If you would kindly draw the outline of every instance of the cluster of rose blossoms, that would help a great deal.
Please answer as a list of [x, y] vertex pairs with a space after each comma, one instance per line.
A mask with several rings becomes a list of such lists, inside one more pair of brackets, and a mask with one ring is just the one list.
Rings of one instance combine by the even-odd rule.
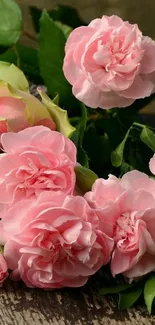
[[[8, 274], [7, 268], [12, 271], [10, 277], [14, 280], [23, 280], [28, 287], [53, 288], [58, 288], [66, 286], [77, 287], [85, 284], [89, 276], [93, 274], [109, 261], [113, 276], [121, 273], [131, 279], [141, 276], [155, 269], [155, 235], [154, 231], [155, 215], [155, 180], [138, 171], [131, 171], [119, 179], [112, 175], [107, 179], [97, 179], [93, 185], [91, 191], [82, 195], [78, 195], [76, 187], [76, 177], [74, 169], [76, 165], [76, 148], [73, 142], [58, 132], [49, 129], [43, 126], [35, 126], [16, 133], [6, 133], [1, 136], [1, 142], [4, 152], [0, 156], [0, 207], [1, 211], [0, 242], [4, 247], [4, 253], [0, 257], [0, 273], [1, 285]], [[151, 170], [155, 173], [155, 156], [150, 163]]]
[[[9, 276], [14, 280], [23, 280], [28, 287], [50, 288], [75, 287], [84, 285], [90, 276], [99, 270], [104, 264], [110, 263], [112, 275], [122, 274], [131, 281], [148, 273], [155, 270], [155, 179], [136, 170], [126, 173], [121, 179], [110, 174], [108, 179], [98, 178], [88, 193], [81, 193], [76, 186], [76, 176], [75, 169], [77, 165], [75, 145], [71, 140], [55, 130], [56, 126], [46, 111], [46, 117], [36, 115], [33, 111], [35, 105], [42, 105], [31, 101], [32, 109], [27, 116], [34, 118], [31, 128], [25, 117], [23, 101], [10, 95], [8, 87], [3, 85], [4, 95], [0, 95], [0, 108], [5, 118], [0, 122], [1, 136], [0, 140], [3, 153], [0, 154], [0, 243], [3, 248], [0, 257], [0, 285]], [[88, 106], [106, 108], [127, 106], [133, 103], [135, 99], [148, 96], [155, 91], [155, 44], [149, 37], [143, 37], [137, 26], [124, 22], [116, 16], [104, 17], [91, 22], [88, 27], [80, 27], [72, 32], [67, 42], [63, 69], [66, 77], [73, 86], [73, 94]], [[150, 170], [155, 176], [155, 155], [150, 162]]]

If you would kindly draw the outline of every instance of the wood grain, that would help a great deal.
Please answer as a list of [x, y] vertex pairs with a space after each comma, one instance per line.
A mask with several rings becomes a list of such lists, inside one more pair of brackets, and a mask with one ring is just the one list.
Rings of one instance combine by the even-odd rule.
[[98, 296], [98, 286], [92, 277], [92, 279], [83, 289], [67, 289], [52, 291], [45, 291], [38, 289], [29, 289], [20, 283], [11, 283], [9, 280], [0, 291], [0, 324], [7, 325], [102, 325], [127, 325], [131, 324], [138, 325], [155, 325], [155, 316], [148, 315], [145, 308], [139, 307], [136, 310], [132, 309], [127, 312], [121, 312], [117, 309], [116, 300], [111, 297], [106, 298]]

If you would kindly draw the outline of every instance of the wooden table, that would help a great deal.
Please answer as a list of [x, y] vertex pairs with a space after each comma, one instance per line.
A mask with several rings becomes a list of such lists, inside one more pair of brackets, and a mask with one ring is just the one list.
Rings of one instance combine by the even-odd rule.
[[132, 324], [137, 325], [155, 325], [155, 316], [148, 315], [144, 306], [129, 310], [130, 311], [121, 312], [117, 309], [116, 298], [108, 297], [100, 297], [98, 294], [98, 283], [95, 278], [92, 278], [84, 288], [76, 289], [64, 289], [53, 291], [46, 291], [38, 289], [29, 289], [20, 283], [14, 283], [9, 281], [5, 283], [4, 287], [0, 289], [0, 324], [5, 325], [83, 325], [124, 325]]

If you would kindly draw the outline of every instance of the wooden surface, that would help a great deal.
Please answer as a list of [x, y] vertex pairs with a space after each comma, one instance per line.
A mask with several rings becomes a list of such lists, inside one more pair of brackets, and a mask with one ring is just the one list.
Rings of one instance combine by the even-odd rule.
[[3, 288], [0, 289], [0, 324], [5, 325], [102, 325], [131, 325], [129, 324], [138, 325], [155, 325], [155, 316], [148, 315], [145, 308], [140, 307], [123, 312], [120, 312], [117, 308], [115, 299], [111, 297], [105, 298], [101, 297], [97, 294], [98, 288], [93, 279], [91, 282], [81, 289], [66, 289], [54, 291], [45, 291], [37, 289], [30, 289], [26, 288], [20, 283], [12, 283], [8, 281]]

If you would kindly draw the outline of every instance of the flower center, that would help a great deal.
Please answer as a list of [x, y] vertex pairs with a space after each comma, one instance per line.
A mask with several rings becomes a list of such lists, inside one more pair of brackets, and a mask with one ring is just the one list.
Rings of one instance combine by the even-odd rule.
[[140, 229], [139, 224], [139, 220], [136, 220], [136, 212], [126, 212], [128, 213], [124, 213], [118, 218], [115, 230], [115, 234], [114, 238], [118, 249], [122, 251], [132, 251], [138, 248], [138, 240]]
[[113, 34], [108, 36], [108, 40], [103, 38], [103, 39], [98, 40], [96, 50], [93, 56], [93, 58], [96, 64], [97, 64], [104, 69], [107, 73], [111, 70], [117, 74], [122, 75], [131, 73], [136, 72], [140, 61], [141, 61], [142, 57], [142, 52], [141, 48], [138, 47], [136, 42], [132, 41], [132, 42], [127, 41], [125, 35], [124, 37], [120, 37], [120, 35], [117, 35]]
[[36, 191], [41, 190], [58, 190], [66, 187], [66, 179], [64, 173], [63, 168], [58, 169], [54, 168], [41, 165], [39, 166], [37, 165], [32, 161], [31, 160], [27, 166], [21, 166], [15, 173], [16, 180], [18, 180], [18, 186], [17, 184], [18, 189], [20, 189], [25, 192], [26, 196], [28, 197], [35, 193]]

